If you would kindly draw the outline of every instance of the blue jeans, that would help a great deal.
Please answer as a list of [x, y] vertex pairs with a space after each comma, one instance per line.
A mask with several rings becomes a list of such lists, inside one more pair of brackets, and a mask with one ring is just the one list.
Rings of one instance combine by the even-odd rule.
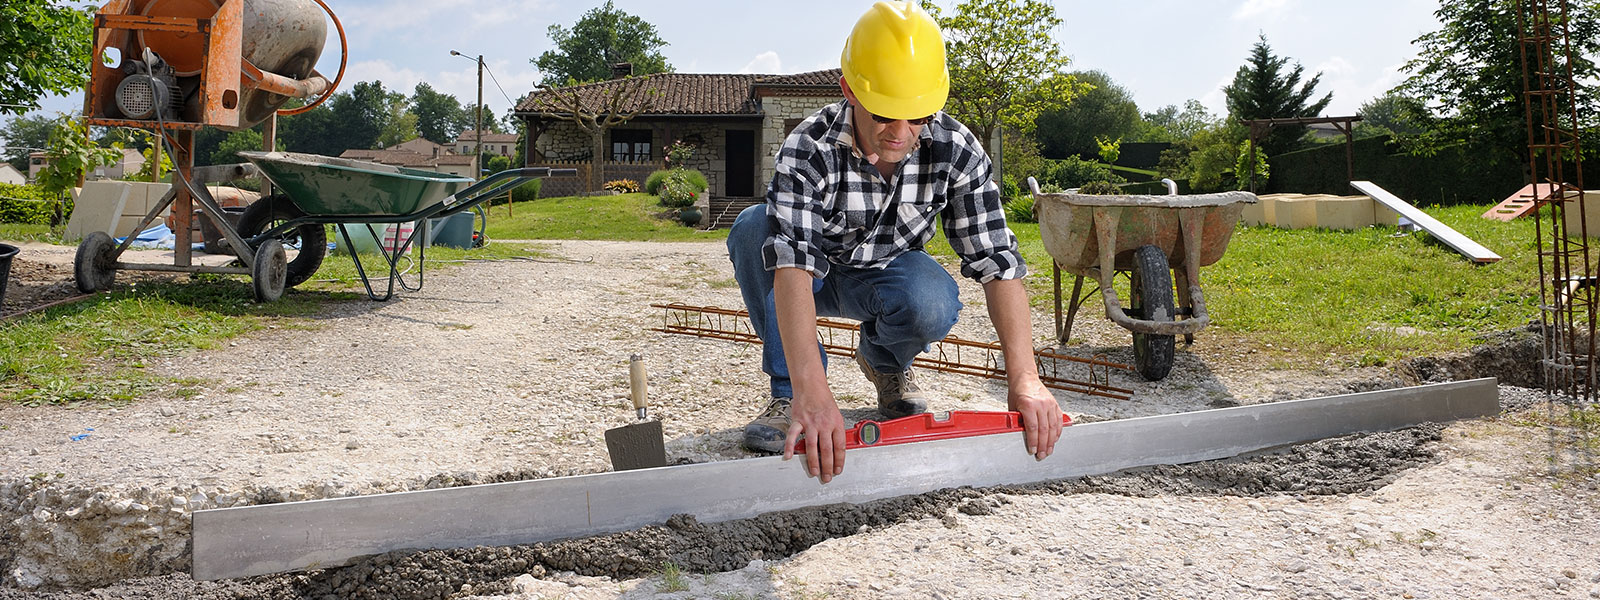
[[[929, 344], [945, 337], [956, 322], [962, 305], [958, 298], [956, 283], [946, 270], [924, 251], [905, 252], [883, 269], [861, 269], [834, 264], [825, 278], [813, 280], [813, 295], [818, 317], [841, 317], [862, 322], [858, 353], [878, 372], [898, 372], [907, 369], [916, 355], [925, 350]], [[764, 203], [745, 209], [737, 218], [727, 238], [728, 253], [753, 327], [763, 343], [762, 369], [771, 379], [771, 392], [774, 397], [794, 397], [774, 307], [774, 274], [766, 269], [761, 249], [772, 234]], [[826, 353], [821, 354], [826, 368]]]

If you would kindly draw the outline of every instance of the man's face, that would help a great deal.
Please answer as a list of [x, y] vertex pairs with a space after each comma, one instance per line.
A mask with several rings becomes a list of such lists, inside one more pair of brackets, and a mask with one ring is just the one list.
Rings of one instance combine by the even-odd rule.
[[919, 136], [924, 125], [915, 125], [905, 120], [895, 120], [888, 123], [881, 123], [861, 104], [841, 78], [841, 84], [853, 110], [853, 123], [858, 143], [861, 147], [862, 153], [869, 158], [876, 155], [877, 159], [874, 163], [896, 164], [904, 160], [916, 146]]

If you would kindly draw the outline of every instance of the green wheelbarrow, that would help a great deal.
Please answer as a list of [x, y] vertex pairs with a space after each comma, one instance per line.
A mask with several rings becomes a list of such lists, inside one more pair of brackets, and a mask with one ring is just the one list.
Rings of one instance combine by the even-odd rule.
[[[1245, 205], [1258, 201], [1251, 192], [1156, 196], [1136, 195], [1087, 195], [1041, 192], [1036, 179], [1028, 177], [1043, 244], [1053, 260], [1057, 340], [1067, 343], [1075, 315], [1093, 291], [1083, 295], [1084, 278], [1092, 278], [1098, 286], [1108, 319], [1132, 332], [1136, 370], [1151, 381], [1165, 378], [1173, 365], [1176, 334], [1192, 344], [1194, 334], [1210, 322], [1198, 276], [1199, 268], [1213, 264], [1222, 257]], [[1130, 283], [1129, 306], [1125, 310], [1112, 284], [1115, 274], [1127, 273]], [[1064, 320], [1062, 312], [1061, 273], [1064, 269], [1075, 277]]]
[[[576, 169], [523, 168], [503, 171], [475, 183], [464, 177], [354, 160], [288, 152], [238, 152], [240, 156], [252, 162], [281, 193], [265, 197], [251, 204], [239, 218], [238, 231], [252, 249], [268, 248], [256, 253], [257, 271], [271, 276], [252, 278], [257, 300], [270, 301], [280, 297], [285, 289], [307, 281], [320, 266], [328, 250], [325, 225], [334, 225], [351, 255], [369, 298], [381, 301], [392, 298], [397, 284], [406, 291], [421, 290], [427, 245], [417, 243], [426, 232], [426, 226], [414, 227], [408, 234], [397, 227], [394, 234], [381, 235], [374, 225], [421, 223], [471, 209], [533, 179], [554, 176], [575, 176]], [[349, 226], [363, 226], [373, 239], [382, 239], [377, 248], [388, 268], [388, 286], [381, 294], [374, 288], [349, 233]], [[415, 286], [408, 282], [399, 264], [412, 245], [417, 247]]]

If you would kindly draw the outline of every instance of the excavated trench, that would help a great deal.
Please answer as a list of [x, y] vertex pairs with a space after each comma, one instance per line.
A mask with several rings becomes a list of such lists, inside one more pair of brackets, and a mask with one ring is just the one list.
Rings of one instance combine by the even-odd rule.
[[511, 591], [511, 579], [526, 573], [537, 577], [559, 572], [624, 579], [649, 576], [669, 562], [689, 572], [708, 573], [738, 570], [753, 560], [775, 560], [794, 555], [828, 539], [930, 517], [943, 519], [955, 527], [955, 512], [972, 515], [992, 514], [1011, 495], [1066, 495], [1092, 493], [1143, 496], [1231, 496], [1352, 494], [1380, 488], [1408, 469], [1434, 460], [1442, 425], [1427, 425], [1398, 431], [1352, 435], [1293, 446], [1274, 452], [1186, 465], [1172, 465], [1028, 485], [980, 489], [960, 488], [864, 503], [821, 506], [720, 523], [702, 523], [684, 514], [659, 525], [608, 535], [519, 546], [387, 553], [342, 568], [219, 582], [195, 582], [182, 575], [134, 579], [91, 591], [47, 593], [0, 589], [0, 600], [106, 598], [155, 599], [184, 598], [209, 599], [258, 598], [275, 600], [336, 598], [413, 600], [442, 599], [465, 594], [488, 595]]

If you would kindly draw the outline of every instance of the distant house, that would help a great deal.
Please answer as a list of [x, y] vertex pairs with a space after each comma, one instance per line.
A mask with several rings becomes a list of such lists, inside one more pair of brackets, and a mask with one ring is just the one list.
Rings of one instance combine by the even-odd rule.
[[[130, 148], [123, 148], [119, 159], [112, 165], [96, 167], [92, 173], [85, 174], [87, 179], [122, 179], [127, 176], [138, 173], [143, 167], [146, 161], [140, 151]], [[36, 179], [39, 172], [49, 165], [49, 160], [45, 152], [34, 152], [29, 154], [27, 180], [32, 181]]]
[[[516, 154], [519, 135], [514, 133], [500, 133], [485, 131], [482, 135], [482, 142], [485, 154], [494, 154], [504, 156], [512, 156]], [[477, 154], [476, 149], [478, 141], [478, 134], [476, 130], [465, 130], [458, 135], [453, 147], [456, 153], [464, 155]]]
[[[604, 151], [606, 179], [629, 178], [642, 181], [649, 172], [663, 166], [665, 146], [680, 140], [698, 147], [688, 165], [706, 174], [712, 197], [753, 199], [764, 194], [765, 183], [774, 175], [773, 157], [790, 131], [805, 118], [823, 106], [842, 100], [838, 68], [790, 75], [662, 73], [531, 93], [518, 105], [514, 114], [525, 121], [532, 142], [527, 157], [528, 166], [570, 166], [594, 161], [592, 138], [567, 119], [555, 94], [575, 93], [585, 107], [599, 107], [636, 81], [655, 93], [640, 95], [646, 107], [630, 121], [605, 131]], [[544, 184], [547, 196], [563, 186], [581, 185], [581, 178], [548, 179]], [[640, 108], [637, 104], [621, 107], [626, 110]], [[579, 191], [569, 188], [555, 193]]]
[[476, 156], [464, 156], [446, 152], [438, 155], [427, 155], [400, 148], [406, 144], [399, 144], [395, 148], [375, 150], [349, 149], [340, 154], [340, 158], [345, 158], [389, 165], [456, 175], [463, 177], [473, 178]]
[[422, 155], [432, 157], [437, 157], [442, 155], [451, 153], [453, 149], [449, 146], [435, 143], [425, 138], [418, 137], [414, 139], [403, 142], [392, 147], [392, 149], [409, 151]]
[[14, 167], [8, 163], [0, 163], [0, 183], [15, 185], [21, 185], [27, 183], [27, 177]]

